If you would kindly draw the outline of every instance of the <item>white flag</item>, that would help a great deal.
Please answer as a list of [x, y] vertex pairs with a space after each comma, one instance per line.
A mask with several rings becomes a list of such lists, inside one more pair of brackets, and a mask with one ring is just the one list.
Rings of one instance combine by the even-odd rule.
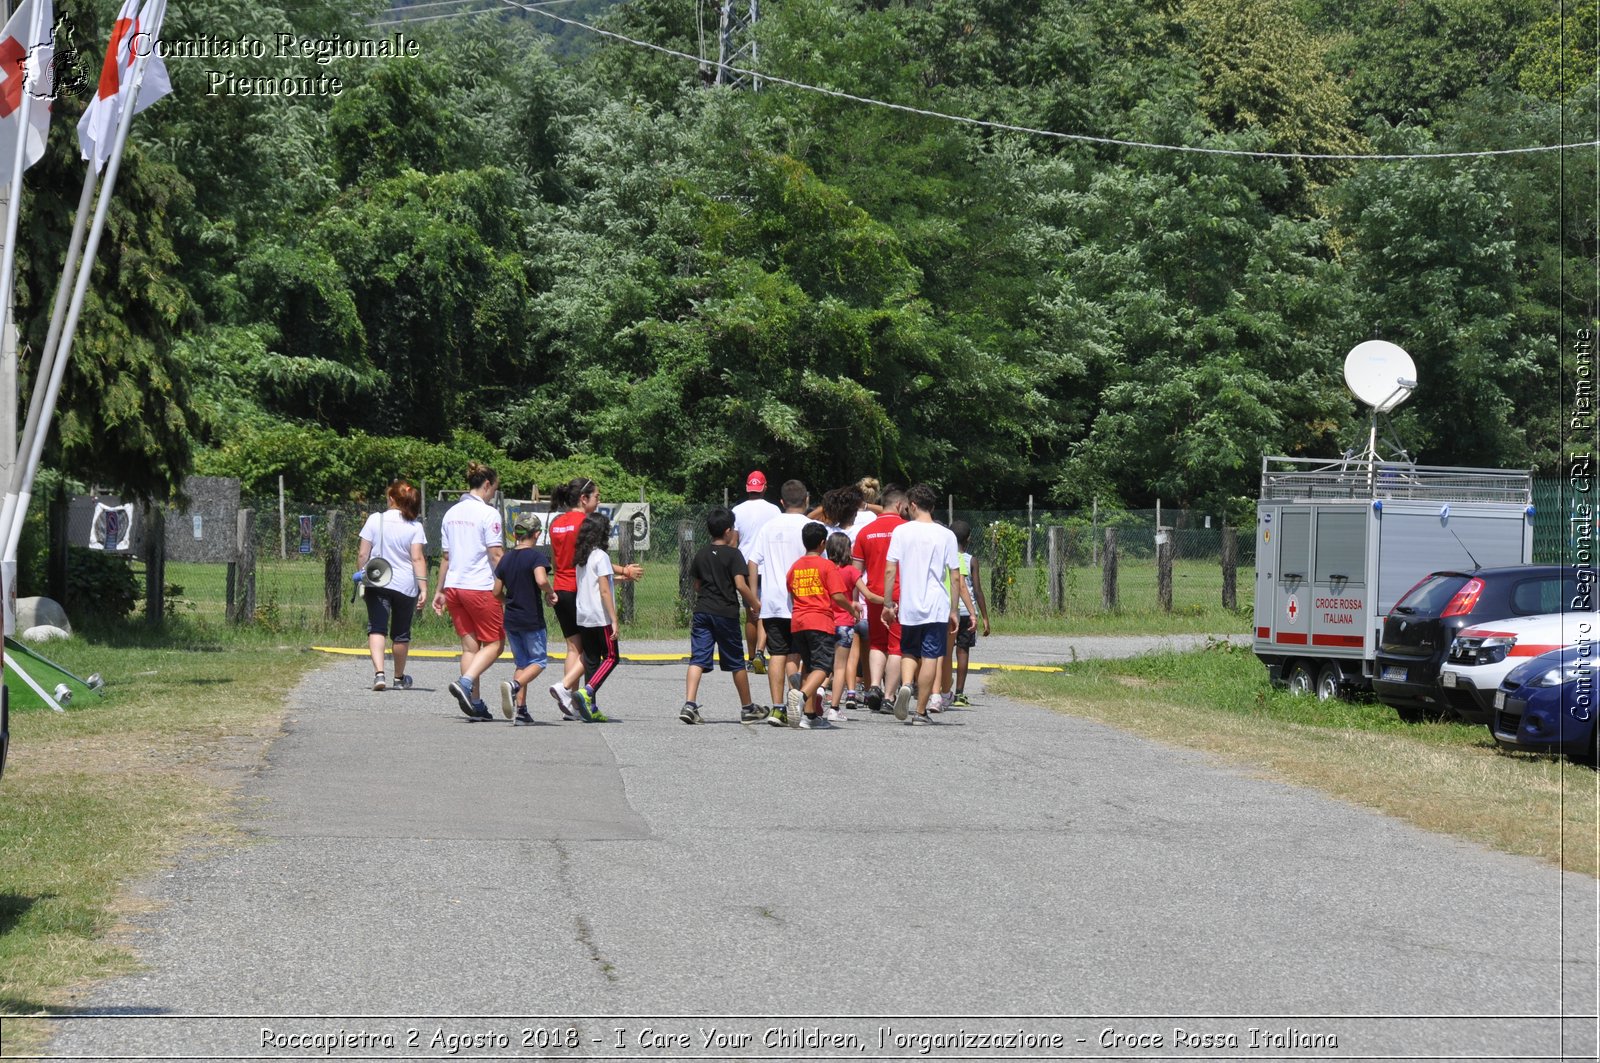
[[143, 54], [149, 53], [150, 57], [134, 109], [135, 114], [171, 91], [170, 79], [159, 55], [155, 52], [156, 36], [164, 19], [166, 0], [148, 0], [140, 12], [138, 0], [124, 0], [114, 25], [95, 96], [80, 119], [78, 127], [81, 152], [97, 172], [102, 170], [111, 152], [117, 126], [127, 97], [131, 91], [133, 68]]
[[[10, 182], [11, 163], [18, 148], [23, 93], [32, 94], [23, 166], [30, 167], [43, 156], [50, 120], [54, 87], [52, 68], [53, 54], [52, 37], [53, 15], [51, 0], [23, 0], [0, 33], [0, 111], [0, 175], [0, 183]], [[42, 7], [35, 22], [35, 7]]]

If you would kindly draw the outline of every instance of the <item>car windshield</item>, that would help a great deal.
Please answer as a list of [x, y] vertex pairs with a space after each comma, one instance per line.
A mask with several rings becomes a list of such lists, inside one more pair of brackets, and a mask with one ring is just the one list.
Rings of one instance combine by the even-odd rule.
[[1396, 606], [1396, 610], [1414, 614], [1435, 615], [1440, 614], [1454, 595], [1466, 582], [1468, 577], [1458, 574], [1435, 574], [1430, 576], [1407, 593]]

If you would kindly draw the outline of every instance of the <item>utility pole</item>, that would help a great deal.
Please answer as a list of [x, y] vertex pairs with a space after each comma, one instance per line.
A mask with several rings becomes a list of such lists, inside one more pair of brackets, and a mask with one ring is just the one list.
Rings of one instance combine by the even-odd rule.
[[[14, 309], [15, 295], [6, 317], [6, 327], [0, 337], [0, 483], [9, 484], [18, 455], [18, 359], [19, 337]], [[0, 189], [0, 217], [5, 217], [10, 199], [15, 192], [8, 185]], [[8, 0], [0, 0], [0, 26], [9, 20], [12, 6]], [[19, 147], [25, 141], [26, 131], [18, 129]]]
[[718, 66], [714, 84], [759, 91], [760, 77], [732, 72], [726, 68], [732, 66], [747, 70], [755, 69], [757, 57], [755, 31], [758, 15], [758, 0], [722, 0], [720, 11]]

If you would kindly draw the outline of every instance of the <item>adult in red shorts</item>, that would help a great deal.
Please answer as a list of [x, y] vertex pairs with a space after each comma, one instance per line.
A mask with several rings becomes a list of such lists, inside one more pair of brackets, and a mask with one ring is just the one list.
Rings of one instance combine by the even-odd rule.
[[461, 710], [470, 720], [493, 719], [479, 692], [479, 680], [498, 657], [503, 645], [503, 608], [493, 594], [494, 570], [504, 551], [500, 514], [488, 501], [498, 490], [498, 477], [490, 467], [473, 461], [467, 471], [468, 492], [443, 517], [440, 530], [442, 554], [439, 586], [432, 603], [436, 615], [448, 609], [455, 629], [461, 640], [460, 678], [449, 687]]
[[899, 677], [901, 626], [891, 612], [890, 623], [885, 622], [883, 612], [884, 601], [899, 599], [899, 583], [886, 595], [884, 585], [886, 555], [894, 529], [905, 522], [905, 494], [902, 488], [892, 484], [884, 490], [881, 502], [882, 514], [860, 530], [856, 537], [852, 557], [863, 565], [866, 574], [869, 654], [867, 703], [873, 712], [883, 712], [884, 676]]

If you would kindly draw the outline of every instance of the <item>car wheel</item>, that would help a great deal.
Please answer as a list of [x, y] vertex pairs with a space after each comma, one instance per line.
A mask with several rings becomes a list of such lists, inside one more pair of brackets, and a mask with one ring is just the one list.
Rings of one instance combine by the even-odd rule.
[[1332, 661], [1323, 663], [1317, 674], [1315, 689], [1316, 696], [1320, 700], [1327, 700], [1339, 697], [1340, 685], [1343, 678], [1342, 670]]
[[1420, 724], [1426, 721], [1427, 715], [1422, 707], [1414, 705], [1394, 706], [1395, 710], [1402, 721], [1409, 724]]
[[1310, 695], [1315, 690], [1315, 679], [1312, 669], [1312, 662], [1301, 660], [1295, 660], [1291, 665], [1287, 675], [1286, 683], [1289, 693], [1298, 696]]

